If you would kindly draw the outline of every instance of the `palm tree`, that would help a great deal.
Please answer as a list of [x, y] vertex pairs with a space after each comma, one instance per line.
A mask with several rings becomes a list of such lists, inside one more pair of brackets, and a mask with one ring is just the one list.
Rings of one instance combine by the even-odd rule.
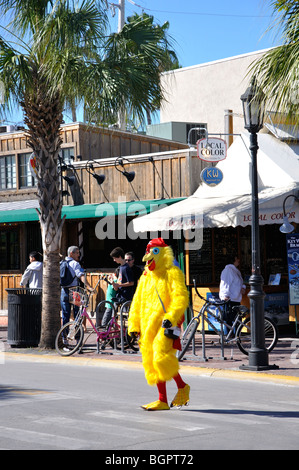
[[270, 2], [273, 7], [273, 13], [278, 14], [278, 17], [271, 27], [276, 27], [282, 34], [282, 45], [275, 47], [267, 52], [258, 60], [253, 65], [250, 70], [250, 74], [256, 78], [259, 89], [262, 89], [265, 95], [267, 109], [279, 112], [291, 118], [294, 124], [299, 124], [299, 22], [299, 4], [298, 0], [277, 0]]
[[13, 18], [0, 37], [0, 83], [2, 82], [5, 102], [1, 107], [0, 112], [19, 103], [24, 111], [28, 142], [37, 159], [37, 192], [44, 259], [41, 348], [52, 348], [60, 323], [59, 251], [64, 220], [61, 218], [62, 200], [59, 181], [58, 156], [61, 144], [60, 129], [63, 118], [63, 112], [66, 106], [73, 107], [81, 103], [89, 115], [99, 122], [111, 122], [120, 108], [128, 110], [142, 120], [145, 110], [160, 102], [163, 96], [159, 78], [159, 67], [168, 44], [165, 34], [161, 39], [160, 29], [153, 28], [146, 18], [136, 16], [119, 34], [107, 35], [108, 21], [101, 1], [83, 0], [76, 6], [75, 0], [0, 0], [0, 10], [6, 19]]

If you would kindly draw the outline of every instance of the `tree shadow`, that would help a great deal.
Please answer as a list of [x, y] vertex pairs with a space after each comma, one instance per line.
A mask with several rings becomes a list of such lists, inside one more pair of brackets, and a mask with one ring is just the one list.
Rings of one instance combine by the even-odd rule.
[[237, 415], [251, 415], [271, 417], [278, 418], [299, 418], [299, 411], [270, 411], [256, 410], [234, 409], [229, 410], [227, 409], [202, 409], [204, 410], [199, 409], [195, 410], [196, 409], [186, 409], [183, 411], [196, 412], [211, 414]]

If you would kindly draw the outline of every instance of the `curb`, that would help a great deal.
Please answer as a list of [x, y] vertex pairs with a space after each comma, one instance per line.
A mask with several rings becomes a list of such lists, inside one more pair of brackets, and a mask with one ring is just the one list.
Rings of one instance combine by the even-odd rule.
[[[226, 369], [208, 368], [195, 366], [181, 365], [180, 368], [183, 374], [213, 378], [218, 378], [264, 382], [287, 385], [299, 386], [299, 377], [282, 375], [277, 375], [269, 373], [247, 371], [243, 371], [235, 369]], [[88, 367], [121, 368], [126, 369], [144, 370], [141, 362], [134, 362], [123, 360], [112, 360], [100, 358], [63, 357], [52, 355], [41, 355], [14, 353], [4, 352], [4, 364], [6, 359], [27, 362], [35, 362], [37, 363], [44, 362], [68, 365], [70, 366], [77, 365]]]

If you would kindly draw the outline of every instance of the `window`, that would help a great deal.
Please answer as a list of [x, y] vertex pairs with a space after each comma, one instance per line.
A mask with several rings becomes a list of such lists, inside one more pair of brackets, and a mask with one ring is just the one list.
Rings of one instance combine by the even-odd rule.
[[65, 164], [72, 164], [72, 159], [74, 159], [74, 148], [72, 147], [68, 148], [62, 148], [61, 150], [62, 154], [62, 158]]
[[25, 154], [21, 154], [18, 156], [19, 170], [19, 188], [23, 188], [36, 186], [36, 180], [32, 175], [29, 164], [29, 160], [31, 155], [31, 153], [27, 153]]
[[20, 245], [19, 228], [9, 224], [9, 226], [4, 227], [0, 227], [0, 264], [1, 270], [16, 270], [20, 269]]
[[8, 155], [6, 156], [1, 156], [0, 159], [0, 190], [3, 190], [16, 188], [16, 165], [15, 156], [13, 155]]

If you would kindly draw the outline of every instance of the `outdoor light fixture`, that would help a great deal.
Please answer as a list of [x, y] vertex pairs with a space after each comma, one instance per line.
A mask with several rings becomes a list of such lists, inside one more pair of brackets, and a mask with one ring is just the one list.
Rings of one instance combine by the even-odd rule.
[[249, 364], [240, 367], [241, 369], [252, 370], [267, 370], [277, 366], [269, 366], [268, 361], [268, 352], [265, 346], [264, 305], [263, 278], [261, 274], [260, 263], [259, 215], [258, 200], [257, 154], [258, 149], [257, 138], [257, 134], [263, 126], [264, 112], [264, 96], [261, 90], [258, 89], [255, 78], [249, 87], [241, 97], [243, 107], [244, 121], [244, 127], [249, 131], [250, 135], [251, 167], [252, 206], [251, 245], [252, 268], [249, 280], [250, 290], [248, 296], [250, 300], [251, 343], [251, 347], [248, 354]]
[[104, 174], [97, 174], [95, 173], [91, 175], [96, 179], [96, 180], [98, 184], [98, 185], [102, 185], [106, 178]]
[[75, 182], [76, 179], [75, 176], [63, 176], [63, 178], [67, 183], [70, 186], [72, 186]]
[[93, 165], [89, 160], [86, 165], [86, 171], [94, 177], [92, 178], [95, 178], [99, 186], [101, 186], [105, 180], [106, 178], [104, 174], [98, 174], [94, 172], [94, 167]]
[[92, 160], [87, 161], [85, 168], [88, 173], [96, 180], [98, 185], [99, 185], [103, 195], [107, 202], [109, 202], [109, 201], [103, 190], [102, 185], [106, 178], [107, 177], [103, 174], [99, 174], [95, 173], [93, 163], [98, 163], [93, 160]]
[[69, 186], [73, 186], [76, 180], [76, 176], [75, 175], [67, 176], [63, 176], [62, 173], [66, 171], [70, 170], [74, 172], [74, 168], [73, 165], [66, 164], [62, 157], [58, 156], [59, 164], [60, 181], [61, 187], [61, 193], [62, 197], [66, 196], [70, 196], [68, 190], [63, 190], [63, 181], [64, 179]]
[[[123, 174], [126, 178], [127, 180], [130, 184], [135, 195], [138, 200], [140, 200], [140, 199], [133, 187], [132, 182], [134, 180], [135, 176], [135, 172], [133, 171], [127, 172], [124, 168], [124, 160], [126, 160], [129, 164], [129, 160], [125, 158], [121, 157], [117, 157], [114, 162], [114, 163], [116, 170]], [[123, 168], [123, 170], [121, 170], [117, 167], [119, 166]]]
[[[124, 166], [123, 160], [127, 160], [126, 159], [118, 157], [115, 161], [114, 164], [115, 164], [115, 168], [124, 175], [129, 183], [130, 183], [134, 180], [135, 176], [135, 172], [134, 171], [128, 172], [124, 170]], [[123, 170], [118, 169], [118, 165], [122, 167], [123, 169]]]
[[294, 226], [289, 222], [288, 217], [286, 214], [285, 205], [286, 201], [288, 198], [293, 197], [297, 203], [298, 201], [299, 203], [299, 197], [291, 194], [284, 199], [283, 204], [283, 215], [284, 213], [283, 221], [283, 225], [279, 228], [280, 232], [281, 232], [285, 234], [291, 233], [294, 229]]
[[241, 97], [243, 108], [243, 113], [245, 125], [244, 126], [250, 133], [251, 135], [258, 133], [262, 129], [263, 125], [265, 109], [264, 102], [264, 95], [262, 91], [257, 87], [256, 81], [257, 80], [253, 79], [250, 85], [245, 92]]

